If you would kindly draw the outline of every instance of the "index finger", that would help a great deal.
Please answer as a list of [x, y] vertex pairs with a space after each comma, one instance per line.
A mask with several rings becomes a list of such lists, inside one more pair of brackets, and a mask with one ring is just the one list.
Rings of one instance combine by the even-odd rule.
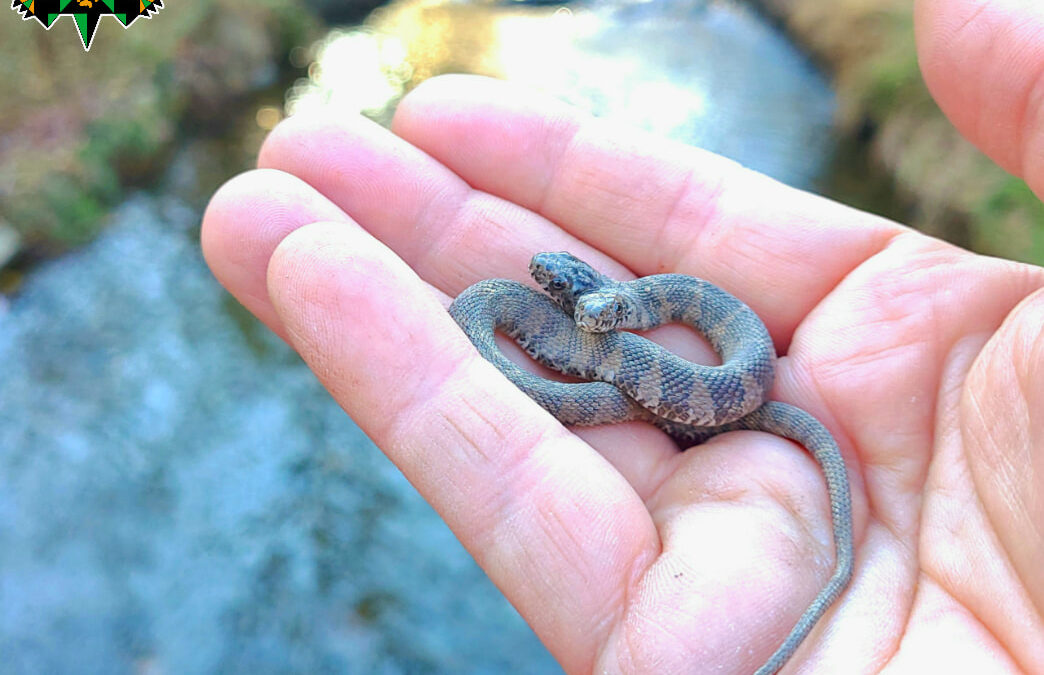
[[395, 132], [454, 171], [475, 188], [510, 200], [546, 217], [576, 237], [601, 249], [640, 275], [669, 271], [703, 276], [743, 299], [763, 318], [776, 339], [786, 343], [797, 324], [847, 273], [884, 247], [904, 227], [784, 185], [712, 153], [599, 120], [551, 98], [504, 82], [471, 76], [446, 76], [426, 81], [401, 102], [392, 127]]

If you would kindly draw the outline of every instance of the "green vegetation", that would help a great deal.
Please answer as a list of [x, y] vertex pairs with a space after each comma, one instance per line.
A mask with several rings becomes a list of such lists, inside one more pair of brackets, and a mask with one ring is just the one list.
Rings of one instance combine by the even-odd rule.
[[0, 123], [0, 228], [14, 229], [30, 257], [48, 256], [90, 240], [128, 188], [146, 186], [155, 181], [189, 131], [203, 134], [227, 131], [239, 118], [246, 98], [273, 84], [289, 49], [318, 35], [318, 21], [300, 10], [308, 6], [298, 0], [217, 0], [205, 3], [172, 3], [151, 20], [140, 19], [126, 32], [116, 21], [102, 19], [90, 53], [85, 55], [70, 17], [60, 18], [48, 32], [34, 22], [20, 22], [10, 15], [0, 22], [0, 48], [10, 67], [0, 79], [0, 99], [5, 101], [6, 113]]

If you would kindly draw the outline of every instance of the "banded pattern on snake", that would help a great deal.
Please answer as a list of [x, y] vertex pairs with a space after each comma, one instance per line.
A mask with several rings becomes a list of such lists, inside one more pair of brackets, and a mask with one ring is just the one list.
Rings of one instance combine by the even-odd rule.
[[[836, 558], [833, 574], [784, 641], [755, 675], [775, 673], [782, 667], [850, 581], [853, 564], [851, 505], [845, 464], [833, 437], [812, 415], [791, 405], [765, 400], [774, 378], [775, 350], [765, 325], [745, 303], [705, 280], [678, 274], [653, 275], [626, 282], [613, 280], [566, 252], [535, 254], [529, 271], [548, 296], [512, 280], [494, 279], [478, 282], [460, 294], [448, 310], [481, 354], [541, 406], [567, 425], [594, 425], [631, 420], [649, 421], [683, 443], [698, 443], [728, 430], [763, 430], [798, 442], [809, 450], [824, 472], [830, 500]], [[704, 335], [721, 358], [722, 366], [702, 366], [680, 358], [648, 339], [619, 329], [642, 330], [673, 322], [687, 323]], [[514, 339], [536, 360], [558, 371], [592, 381], [573, 383], [554, 382], [526, 371], [504, 356], [493, 341], [498, 329]]]

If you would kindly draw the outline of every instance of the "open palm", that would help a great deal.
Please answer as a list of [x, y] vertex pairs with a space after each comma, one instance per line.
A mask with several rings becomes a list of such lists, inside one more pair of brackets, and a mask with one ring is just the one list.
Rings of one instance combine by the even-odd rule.
[[[528, 258], [540, 250], [568, 250], [619, 278], [673, 271], [708, 278], [743, 299], [764, 319], [782, 356], [772, 398], [805, 408], [830, 428], [846, 456], [853, 493], [856, 559], [854, 581], [791, 662], [819, 672], [858, 672], [882, 669], [991, 672], [1021, 669], [1044, 672], [1044, 502], [1044, 428], [1031, 412], [1044, 409], [1044, 269], [977, 256], [876, 217], [789, 188], [709, 153], [622, 129], [499, 81], [449, 76], [425, 83], [402, 102], [391, 133], [360, 118], [294, 117], [277, 127], [263, 147], [259, 170], [237, 177], [216, 194], [204, 220], [203, 247], [216, 276], [238, 299], [299, 351], [333, 395], [433, 505], [568, 672], [750, 672], [772, 653], [831, 573], [833, 554], [827, 495], [818, 467], [798, 446], [766, 434], [736, 431], [682, 454], [657, 429], [637, 423], [582, 430], [565, 430], [477, 355], [444, 310], [453, 296], [477, 280], [494, 276], [525, 280]], [[977, 135], [975, 82], [986, 98], [988, 63], [953, 60], [954, 41], [930, 38], [990, 26], [967, 0], [921, 3], [925, 73], [951, 117], [1000, 162], [1020, 168], [1040, 194], [1044, 187], [1044, 108], [1038, 91], [1035, 134]], [[1019, 80], [1009, 72], [1008, 119], [1024, 119], [1034, 99], [1018, 93], [1044, 65], [1044, 50]], [[702, 360], [707, 350], [684, 329], [667, 326], [654, 337], [680, 353]], [[1021, 151], [1036, 164], [1008, 162]], [[1014, 146], [1036, 140], [1036, 154]]]

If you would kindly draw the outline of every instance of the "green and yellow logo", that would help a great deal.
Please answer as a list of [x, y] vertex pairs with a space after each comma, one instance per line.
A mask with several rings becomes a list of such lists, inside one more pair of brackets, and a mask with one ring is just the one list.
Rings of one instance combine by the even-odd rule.
[[36, 19], [45, 29], [50, 29], [60, 16], [72, 16], [76, 24], [80, 38], [85, 50], [89, 50], [100, 18], [105, 15], [115, 16], [126, 29], [140, 17], [149, 18], [163, 7], [162, 0], [13, 0], [13, 9], [20, 12], [24, 20]]

